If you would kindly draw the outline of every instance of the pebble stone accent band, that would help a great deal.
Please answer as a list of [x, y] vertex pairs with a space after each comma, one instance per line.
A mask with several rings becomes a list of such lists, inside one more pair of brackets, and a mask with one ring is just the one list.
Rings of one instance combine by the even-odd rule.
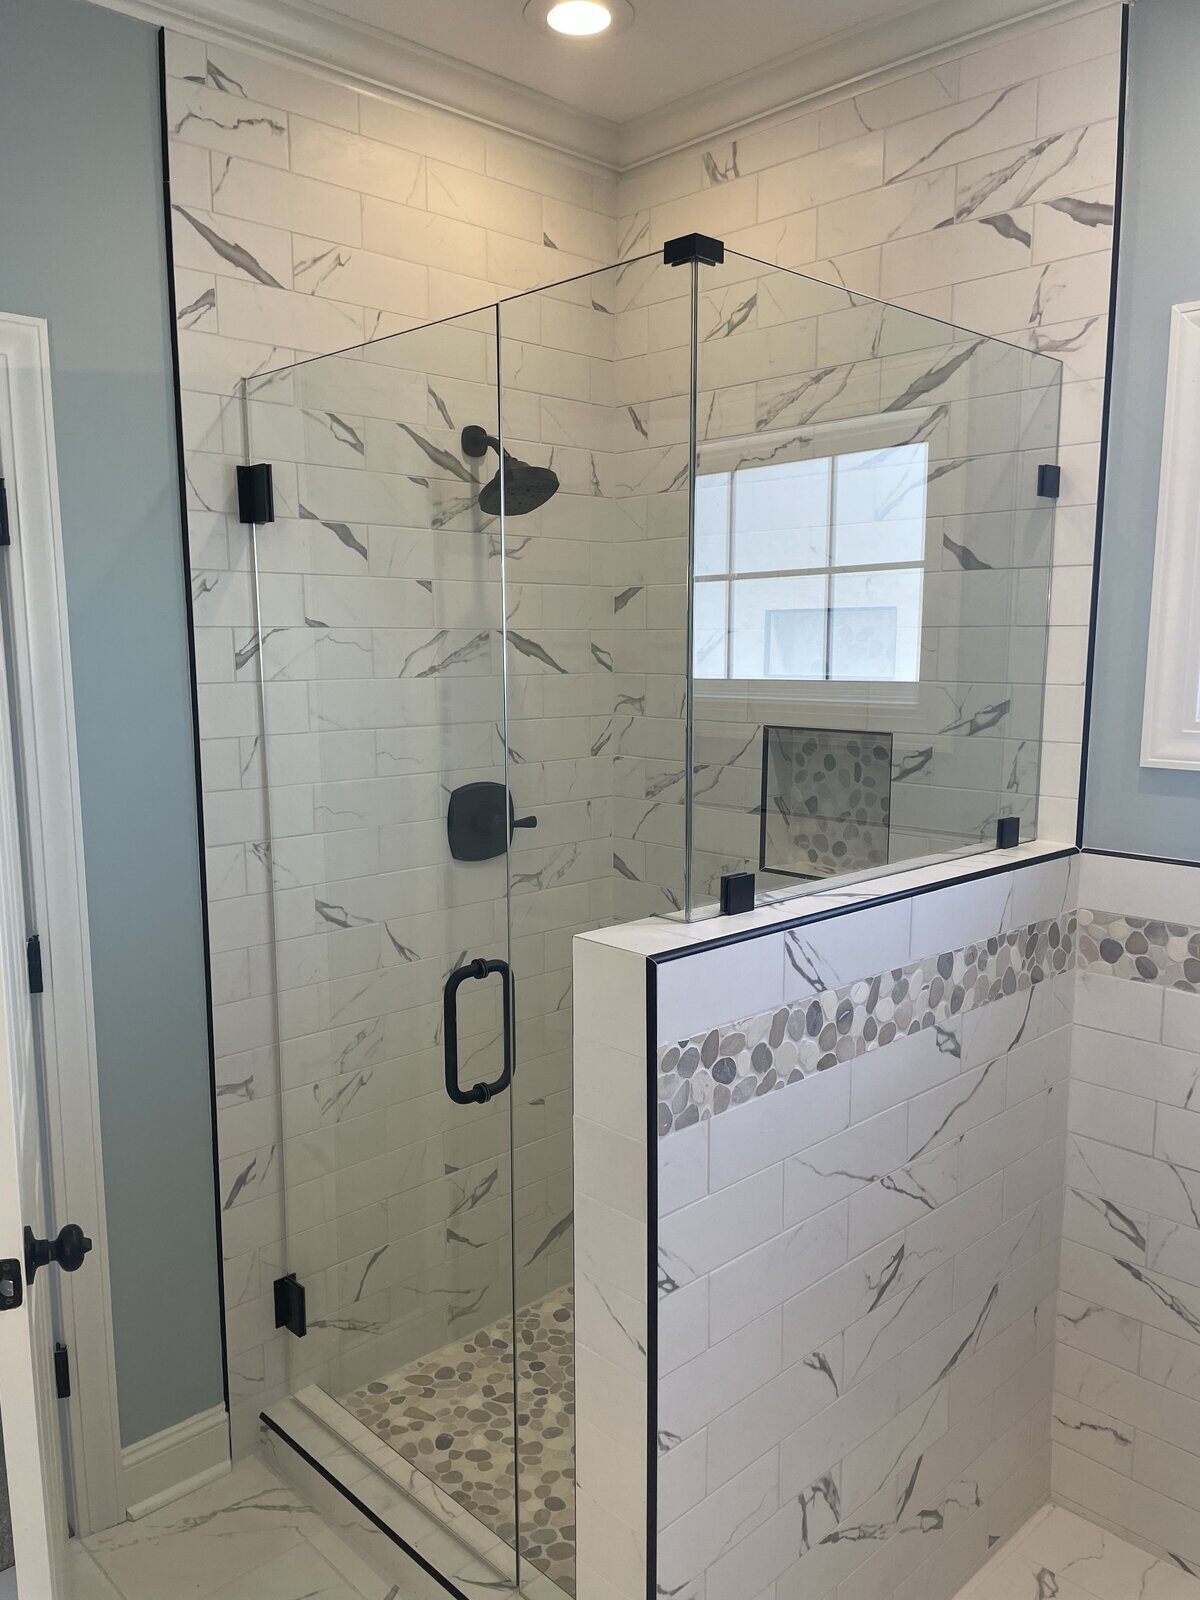
[[1080, 969], [1163, 986], [1191, 993], [1200, 993], [1200, 929], [1185, 925], [1098, 910], [1079, 910], [1078, 961]]
[[822, 993], [815, 997], [730, 1023], [658, 1049], [658, 1130], [661, 1137], [883, 1046], [904, 1035], [945, 1024], [962, 1012], [1024, 990], [1070, 969], [1074, 965], [1076, 914], [1045, 920]]

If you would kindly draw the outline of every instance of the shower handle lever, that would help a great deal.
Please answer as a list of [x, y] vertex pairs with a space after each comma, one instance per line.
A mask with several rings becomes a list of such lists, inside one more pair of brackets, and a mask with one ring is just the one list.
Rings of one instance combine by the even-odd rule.
[[[510, 1085], [513, 1071], [513, 978], [509, 963], [501, 959], [476, 958], [451, 972], [444, 987], [443, 1008], [443, 1033], [445, 1088], [450, 1099], [458, 1105], [485, 1104]], [[490, 1083], [481, 1081], [465, 1090], [458, 1084], [458, 1066], [457, 996], [462, 984], [469, 980], [482, 980], [493, 974], [500, 974], [502, 981], [503, 1032], [503, 1071]]]

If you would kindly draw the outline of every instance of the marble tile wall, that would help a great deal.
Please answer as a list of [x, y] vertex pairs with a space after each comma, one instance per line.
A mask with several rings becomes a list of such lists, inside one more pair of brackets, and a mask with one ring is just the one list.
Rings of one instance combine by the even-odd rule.
[[[1069, 18], [1043, 18], [1018, 36], [976, 44], [888, 83], [642, 166], [621, 179], [619, 236], [624, 253], [642, 252], [681, 230], [699, 228], [722, 237], [731, 248], [1057, 358], [1064, 366], [1060, 454], [1065, 477], [1056, 516], [1041, 779], [1030, 761], [1040, 722], [1025, 670], [1013, 673], [1011, 694], [972, 694], [999, 677], [985, 668], [989, 626], [1002, 619], [999, 589], [1025, 561], [998, 555], [976, 504], [947, 528], [936, 557], [950, 659], [944, 715], [910, 731], [898, 722], [894, 825], [916, 848], [943, 848], [948, 837], [975, 832], [998, 764], [1001, 791], [1018, 811], [1029, 784], [1040, 781], [1040, 833], [1049, 839], [1074, 837], [1109, 286], [1118, 97], [1120, 6], [1084, 4]], [[715, 335], [801, 373], [809, 369], [772, 324], [780, 320], [766, 295], [753, 304], [745, 293], [711, 321]], [[929, 403], [957, 402], [953, 363], [932, 362], [923, 394]], [[742, 787], [751, 782], [739, 727], [721, 761], [743, 766]], [[825, 400], [819, 384], [792, 387], [814, 415]], [[984, 403], [977, 416], [985, 434], [996, 429], [995, 406]], [[993, 749], [958, 751], [955, 743], [980, 745], [983, 723]], [[811, 371], [827, 371], [819, 353]], [[717, 820], [728, 838], [729, 815]]]
[[[660, 1078], [658, 1181], [658, 1591], [702, 1599], [949, 1596], [1049, 1493], [1051, 1396], [1069, 1052], [1075, 865], [1065, 859], [658, 965]], [[729, 1026], [731, 1002], [753, 996], [756, 1016]], [[663, 1114], [689, 1093], [677, 1121]]]
[[[497, 708], [484, 702], [496, 647], [495, 547], [468, 518], [455, 432], [465, 421], [495, 422], [495, 339], [475, 325], [440, 332], [392, 363], [321, 363], [300, 386], [258, 384], [250, 413], [257, 456], [275, 461], [278, 516], [262, 576], [270, 633], [257, 639], [248, 536], [235, 518], [233, 466], [242, 456], [239, 380], [462, 311], [615, 260], [614, 185], [607, 173], [564, 162], [472, 122], [360, 94], [269, 60], [171, 34], [168, 47], [170, 159], [212, 938], [231, 1393], [236, 1448], [249, 1448], [261, 1406], [403, 1313], [403, 1286], [438, 1277], [464, 1307], [499, 1280], [499, 1213], [507, 1210], [494, 1117], [462, 1117], [452, 1151], [428, 1117], [441, 1107], [432, 1020], [442, 973], [469, 944], [503, 942], [502, 877], [477, 867], [471, 891], [428, 900], [446, 849], [437, 784], [449, 775], [497, 776]], [[544, 309], [511, 310], [506, 325], [507, 428], [529, 459], [555, 459], [565, 490], [514, 566], [513, 625], [531, 647], [511, 660], [521, 803], [537, 795], [541, 832], [520, 837], [513, 927], [530, 1064], [519, 1122], [520, 1230], [530, 1293], [569, 1271], [569, 954], [571, 933], [602, 918], [609, 783], [590, 759], [592, 692], [581, 670], [603, 567], [593, 572], [571, 506], [590, 474], [587, 406], [612, 392], [596, 371], [597, 326], [615, 320], [609, 307], [562, 296]], [[273, 769], [281, 776], [273, 814], [288, 936], [282, 997], [294, 1262], [310, 1273], [315, 1330], [302, 1345], [274, 1332], [270, 1293], [284, 1233], [257, 651], [268, 669]], [[453, 733], [397, 753], [388, 732], [417, 714], [417, 700]], [[388, 1090], [402, 1058], [424, 1083], [419, 1103], [402, 1107]], [[466, 1203], [472, 1226], [449, 1229], [446, 1214]], [[431, 511], [450, 518], [435, 547]], [[333, 900], [353, 899], [343, 929]], [[436, 601], [417, 578], [440, 579]]]
[[1082, 859], [1079, 961], [1073, 1034], [1054, 1406], [1052, 1485], [1055, 1499], [1192, 1572], [1200, 1573], [1200, 1127], [1200, 868], [1086, 855]]

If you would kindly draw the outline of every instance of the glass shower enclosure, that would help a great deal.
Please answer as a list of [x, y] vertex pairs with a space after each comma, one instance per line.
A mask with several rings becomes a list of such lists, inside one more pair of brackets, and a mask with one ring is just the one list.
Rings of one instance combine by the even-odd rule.
[[643, 258], [245, 382], [246, 460], [272, 463], [276, 515], [253, 530], [273, 932], [286, 1273], [305, 1288], [308, 1332], [287, 1342], [292, 1398], [478, 1559], [484, 1584], [574, 1594], [571, 942], [574, 934], [641, 917], [712, 915], [725, 873], [754, 872], [761, 901], [914, 859], [992, 848], [1001, 815], [1035, 833], [1053, 513], [1037, 471], [1056, 457], [1059, 365], [1045, 357], [707, 245]]

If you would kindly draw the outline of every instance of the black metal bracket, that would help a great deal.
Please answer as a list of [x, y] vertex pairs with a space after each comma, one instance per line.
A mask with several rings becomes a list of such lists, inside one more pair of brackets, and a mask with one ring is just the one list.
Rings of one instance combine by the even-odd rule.
[[670, 266], [695, 263], [706, 265], [718, 265], [724, 263], [725, 249], [723, 241], [698, 233], [693, 233], [665, 241], [663, 254], [664, 264]]
[[1020, 842], [1020, 821], [1018, 817], [1010, 815], [997, 817], [996, 836], [996, 849], [1005, 850], [1016, 848]]
[[720, 890], [720, 911], [723, 916], [735, 915], [754, 910], [755, 884], [755, 875], [751, 872], [734, 872], [722, 874]]
[[276, 1280], [273, 1285], [275, 1320], [275, 1329], [286, 1329], [299, 1339], [307, 1335], [306, 1296], [304, 1288], [293, 1272]]
[[16, 1258], [0, 1258], [0, 1312], [18, 1308], [23, 1302], [23, 1287], [22, 1262]]
[[29, 990], [31, 995], [43, 994], [44, 990], [44, 973], [40, 937], [35, 934], [27, 939], [26, 949]]
[[0, 478], [0, 547], [11, 545], [11, 537], [6, 482]]
[[1038, 469], [1037, 486], [1037, 495], [1042, 498], [1057, 499], [1061, 491], [1061, 468], [1054, 464], [1041, 464]]
[[250, 526], [274, 522], [273, 487], [272, 467], [268, 462], [236, 466], [239, 521]]

